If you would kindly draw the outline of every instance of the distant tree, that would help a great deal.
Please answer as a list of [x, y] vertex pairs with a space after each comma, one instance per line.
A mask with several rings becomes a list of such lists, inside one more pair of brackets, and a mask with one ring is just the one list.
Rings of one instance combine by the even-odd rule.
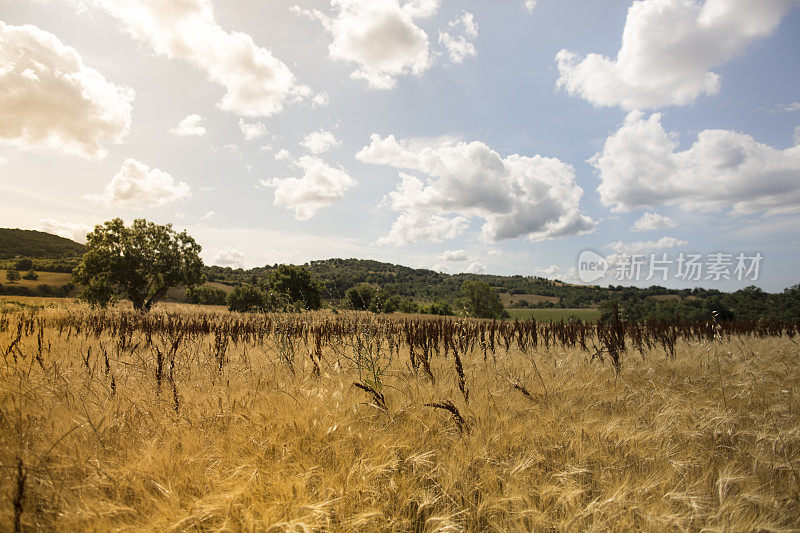
[[6, 278], [10, 283], [14, 283], [20, 280], [21, 278], [19, 271], [14, 268], [12, 268], [6, 271]]
[[259, 288], [253, 285], [243, 285], [235, 288], [228, 296], [228, 304], [230, 312], [262, 312], [267, 310], [267, 306], [264, 294]]
[[292, 265], [280, 265], [271, 275], [268, 285], [275, 292], [286, 297], [292, 304], [299, 303], [299, 306], [308, 310], [316, 310], [321, 308], [322, 304], [322, 293], [320, 284], [313, 279], [311, 275], [305, 268]]
[[204, 305], [227, 305], [227, 293], [221, 289], [207, 286], [203, 286], [190, 289], [186, 291], [186, 297], [189, 303]]
[[38, 275], [35, 271], [31, 269], [26, 274], [21, 277], [26, 280], [34, 281], [38, 280], [39, 276]]
[[468, 280], [463, 282], [462, 287], [462, 292], [466, 298], [467, 310], [471, 316], [479, 318], [493, 318], [497, 319], [502, 318], [507, 315], [498, 294], [485, 282]]
[[421, 310], [422, 313], [427, 314], [442, 316], [452, 316], [455, 314], [452, 307], [449, 303], [440, 300], [434, 303], [429, 306], [425, 307]]
[[53, 291], [51, 286], [46, 284], [41, 284], [36, 287], [36, 291], [38, 295], [45, 296], [49, 296], [51, 295]]
[[783, 293], [778, 296], [778, 308], [776, 314], [787, 319], [800, 319], [800, 283], [789, 288], [785, 289]]
[[25, 271], [33, 269], [33, 260], [29, 258], [18, 258], [15, 263], [14, 268], [20, 271]]
[[199, 256], [201, 248], [186, 232], [176, 233], [170, 224], [160, 225], [141, 219], [136, 219], [130, 227], [126, 227], [122, 219], [118, 218], [97, 226], [87, 237], [87, 251], [73, 272], [73, 280], [84, 286], [84, 298], [94, 305], [106, 306], [116, 294], [125, 294], [132, 302], [135, 310], [145, 312], [166, 295], [168, 288], [184, 285], [189, 290], [202, 282], [202, 262]]
[[374, 288], [368, 285], [360, 285], [346, 290], [346, 297], [350, 308], [356, 310], [369, 310], [372, 304], [376, 292]]

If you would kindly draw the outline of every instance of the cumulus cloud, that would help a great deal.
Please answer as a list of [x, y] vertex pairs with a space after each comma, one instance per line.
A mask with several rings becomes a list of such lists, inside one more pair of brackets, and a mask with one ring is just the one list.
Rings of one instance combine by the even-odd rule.
[[102, 159], [106, 154], [102, 142], [120, 143], [129, 134], [134, 90], [110, 82], [98, 71], [85, 65], [82, 58], [75, 49], [65, 45], [55, 36], [33, 25], [13, 26], [0, 21], [0, 141], [22, 149], [51, 149], [91, 159]]
[[346, 192], [355, 185], [356, 181], [342, 169], [333, 167], [318, 157], [310, 156], [302, 156], [295, 160], [290, 160], [287, 152], [286, 157], [293, 165], [302, 171], [303, 175], [299, 178], [293, 178], [261, 180], [261, 184], [266, 187], [274, 188], [274, 205], [293, 210], [296, 220], [308, 220], [314, 217], [319, 210], [329, 206], [343, 198]]
[[464, 59], [471, 56], [476, 56], [477, 52], [473, 41], [478, 37], [478, 27], [476, 22], [472, 13], [465, 12], [462, 16], [449, 23], [447, 32], [440, 30], [439, 37], [439, 43], [443, 45], [446, 49], [452, 62], [459, 64], [463, 63]]
[[625, 253], [630, 254], [639, 254], [680, 247], [687, 246], [689, 242], [672, 237], [663, 237], [656, 241], [636, 242], [625, 243], [621, 241], [617, 241], [609, 244], [605, 247], [613, 250], [619, 254]]
[[579, 96], [598, 106], [619, 106], [631, 110], [693, 103], [698, 96], [718, 94], [722, 78], [710, 70], [723, 64], [739, 53], [754, 40], [770, 35], [796, 0], [705, 0], [642, 0], [633, 3], [628, 12], [620, 49], [615, 60], [595, 53], [582, 58], [570, 51], [562, 50], [555, 56], [560, 76], [557, 84], [570, 94]]
[[39, 219], [38, 225], [34, 229], [57, 235], [66, 238], [73, 240], [80, 243], [85, 243], [87, 234], [91, 232], [93, 228], [87, 224], [72, 222], [64, 222], [49, 218]]
[[731, 209], [734, 214], [766, 213], [777, 214], [800, 210], [800, 145], [781, 150], [758, 142], [748, 135], [726, 130], [706, 130], [699, 133], [696, 141], [687, 151], [678, 151], [677, 135], [666, 132], [661, 125], [661, 114], [653, 114], [647, 119], [641, 112], [631, 112], [619, 130], [606, 140], [604, 149], [589, 161], [598, 171], [601, 182], [598, 189], [602, 203], [618, 212], [667, 204], [678, 204], [685, 209], [709, 211]]
[[341, 146], [341, 142], [337, 140], [331, 132], [324, 130], [320, 130], [308, 134], [300, 144], [314, 154], [319, 154], [327, 152], [332, 148]]
[[467, 218], [460, 216], [448, 217], [418, 212], [407, 212], [401, 214], [394, 223], [389, 233], [378, 240], [375, 244], [399, 246], [416, 243], [420, 241], [437, 242], [447, 239], [452, 239], [462, 234], [467, 228], [469, 224]]
[[245, 261], [245, 255], [241, 252], [235, 249], [226, 249], [218, 252], [211, 260], [211, 264], [214, 265], [223, 267], [240, 268], [244, 267]]
[[210, 80], [225, 87], [226, 93], [218, 104], [221, 109], [250, 117], [274, 115], [282, 110], [287, 102], [297, 101], [311, 96], [311, 90], [306, 86], [298, 83], [289, 67], [273, 55], [270, 50], [257, 46], [249, 34], [225, 31], [216, 20], [211, 0], [78, 0], [86, 5], [99, 7], [118, 20], [132, 37], [148, 45], [158, 55], [186, 61], [205, 71]]
[[366, 80], [371, 88], [390, 89], [395, 86], [397, 77], [408, 74], [419, 75], [427, 70], [432, 64], [428, 34], [415, 24], [415, 20], [431, 17], [438, 9], [439, 0], [413, 0], [402, 2], [398, 0], [331, 0], [332, 14], [326, 14], [319, 10], [305, 10], [296, 5], [294, 11], [320, 21], [333, 39], [329, 47], [329, 55], [334, 60], [357, 64], [357, 69], [352, 74], [353, 78]]
[[576, 183], [573, 167], [557, 159], [539, 156], [527, 157], [514, 154], [504, 158], [481, 142], [464, 143], [445, 140], [427, 144], [408, 141], [398, 141], [391, 135], [384, 139], [374, 134], [370, 143], [355, 156], [362, 162], [392, 166], [401, 169], [420, 172], [425, 179], [400, 172], [401, 184], [384, 200], [393, 209], [402, 213], [385, 242], [396, 244], [455, 237], [466, 229], [469, 219], [475, 217], [483, 219], [482, 240], [489, 242], [526, 236], [535, 241], [585, 233], [593, 230], [595, 223], [579, 211], [579, 204], [583, 191]]
[[558, 277], [561, 273], [561, 268], [557, 265], [552, 265], [547, 268], [541, 268], [534, 271], [533, 276], [540, 277], [548, 279], [554, 279]]
[[479, 262], [472, 262], [465, 270], [466, 273], [471, 273], [476, 274], [485, 273], [487, 270], [487, 266]]
[[312, 99], [312, 107], [323, 107], [328, 105], [330, 101], [330, 98], [327, 92], [323, 91], [315, 95]]
[[576, 267], [569, 267], [566, 271], [557, 265], [552, 265], [549, 267], [536, 269], [533, 274], [534, 276], [552, 280], [557, 280], [569, 283], [582, 283], [578, 274]]
[[89, 198], [100, 201], [111, 207], [145, 208], [159, 206], [191, 198], [191, 191], [189, 185], [184, 182], [178, 182], [171, 176], [162, 170], [150, 167], [134, 159], [126, 159], [120, 170], [106, 187], [102, 194], [89, 196]]
[[439, 255], [439, 260], [443, 261], [452, 262], [464, 262], [468, 260], [468, 256], [465, 250], [448, 250]]
[[203, 118], [197, 114], [191, 114], [180, 121], [176, 127], [171, 130], [174, 135], [181, 136], [202, 136], [206, 134], [206, 129], [202, 124]]
[[670, 218], [654, 212], [647, 212], [638, 220], [634, 224], [632, 228], [634, 231], [641, 232], [673, 228], [677, 226], [676, 222]]
[[525, 0], [524, 2], [524, 6], [529, 13], [533, 13], [534, 10], [536, 6], [537, 1], [535, 0]]
[[265, 136], [268, 132], [266, 126], [261, 122], [249, 123], [240, 118], [239, 123], [239, 127], [247, 141], [254, 140]]

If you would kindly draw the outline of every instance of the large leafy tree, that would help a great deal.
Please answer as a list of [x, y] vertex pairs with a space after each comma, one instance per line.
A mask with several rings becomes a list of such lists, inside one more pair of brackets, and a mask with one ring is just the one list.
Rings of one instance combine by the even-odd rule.
[[467, 309], [470, 315], [477, 318], [493, 318], [498, 319], [504, 317], [506, 313], [501, 301], [494, 289], [484, 282], [467, 280], [462, 283], [462, 292], [466, 298], [466, 303]]
[[186, 232], [176, 233], [170, 224], [160, 225], [141, 219], [136, 219], [130, 227], [125, 226], [123, 220], [116, 218], [96, 227], [87, 237], [87, 250], [79, 264], [73, 272], [74, 281], [84, 286], [84, 296], [91, 304], [106, 306], [116, 294], [123, 294], [129, 298], [137, 311], [148, 312], [156, 302], [163, 298], [171, 287], [182, 286], [191, 289], [202, 282], [202, 265], [199, 255], [201, 248]]

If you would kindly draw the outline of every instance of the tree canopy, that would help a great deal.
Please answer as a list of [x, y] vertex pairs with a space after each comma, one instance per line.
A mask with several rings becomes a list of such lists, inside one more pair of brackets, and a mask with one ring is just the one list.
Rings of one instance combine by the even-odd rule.
[[21, 278], [20, 274], [18, 270], [11, 268], [13, 269], [8, 269], [6, 273], [6, 279], [12, 283], [16, 282], [17, 281]]
[[502, 303], [496, 292], [485, 282], [467, 280], [462, 285], [462, 292], [466, 298], [466, 303], [467, 309], [470, 315], [477, 318], [492, 318], [496, 319], [503, 318], [505, 311]]
[[290, 303], [308, 310], [315, 310], [322, 307], [322, 294], [320, 285], [316, 282], [307, 270], [302, 267], [291, 265], [280, 265], [269, 277], [267, 289], [271, 289], [275, 292], [286, 297]]
[[145, 312], [166, 295], [170, 287], [183, 286], [190, 289], [201, 283], [203, 265], [199, 255], [201, 248], [186, 232], [176, 233], [170, 224], [160, 225], [141, 219], [136, 219], [130, 227], [126, 227], [122, 219], [116, 218], [96, 227], [87, 237], [87, 251], [73, 273], [74, 281], [84, 286], [84, 297], [92, 304], [105, 306], [118, 294], [123, 294], [129, 298], [136, 310]]

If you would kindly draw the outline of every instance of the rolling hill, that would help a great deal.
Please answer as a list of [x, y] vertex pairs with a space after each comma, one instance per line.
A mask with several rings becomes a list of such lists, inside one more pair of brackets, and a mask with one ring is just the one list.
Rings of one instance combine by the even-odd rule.
[[79, 257], [85, 252], [85, 246], [69, 239], [44, 232], [31, 230], [0, 228], [0, 259], [10, 259], [20, 256], [36, 259], [67, 259]]
[[[603, 287], [575, 285], [533, 276], [503, 276], [487, 274], [446, 274], [427, 269], [419, 269], [371, 260], [337, 258], [313, 261], [302, 266], [323, 286], [323, 298], [335, 305], [342, 305], [347, 289], [362, 284], [367, 284], [421, 304], [443, 301], [454, 303], [461, 298], [461, 286], [465, 280], [483, 281], [495, 289], [506, 307], [514, 310], [520, 318], [546, 310], [571, 314], [581, 310], [598, 314], [597, 308], [613, 300], [619, 301], [630, 315], [640, 318], [690, 319], [771, 317], [791, 318], [800, 316], [800, 285], [775, 294], [766, 293], [754, 286], [728, 293], [712, 289], [670, 289], [658, 286], [645, 288], [614, 286]], [[52, 290], [67, 289], [72, 293], [68, 275], [86, 248], [82, 244], [44, 232], [14, 229], [0, 229], [0, 270], [9, 266], [17, 256], [32, 257], [36, 272], [64, 273], [68, 276], [43, 276], [36, 285], [51, 285]], [[245, 270], [214, 266], [203, 267], [209, 287], [229, 292], [235, 285], [260, 283], [278, 264]], [[168, 297], [174, 301], [181, 301], [185, 298], [183, 288], [173, 288]], [[14, 290], [31, 288], [21, 284], [13, 285]], [[5, 292], [13, 288], [8, 283]]]

